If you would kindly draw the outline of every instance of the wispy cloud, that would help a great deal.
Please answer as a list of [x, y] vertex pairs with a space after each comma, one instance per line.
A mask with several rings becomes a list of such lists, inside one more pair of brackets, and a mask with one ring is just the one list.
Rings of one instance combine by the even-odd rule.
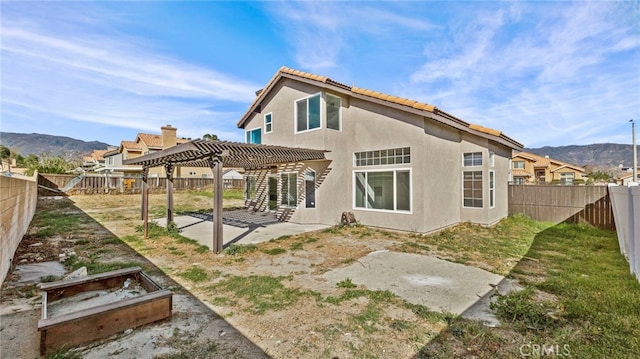
[[[32, 22], [34, 14], [25, 13], [25, 7], [19, 7], [15, 13], [3, 3], [2, 40], [1, 47], [3, 60], [2, 97], [4, 129], [17, 108], [36, 112], [40, 115], [115, 126], [157, 131], [161, 125], [170, 123], [178, 127], [183, 136], [198, 137], [207, 132], [233, 133], [233, 139], [241, 139], [237, 132], [229, 130], [242, 113], [229, 113], [223, 109], [230, 103], [248, 104], [253, 98], [253, 92], [260, 86], [208, 68], [200, 67], [159, 52], [145, 39], [118, 34], [102, 22], [102, 15], [91, 11], [66, 13], [64, 18], [57, 14], [55, 23], [45, 21], [41, 23]], [[197, 133], [204, 128], [208, 128], [205, 132]]]
[[377, 3], [359, 2], [355, 3], [341, 2], [303, 1], [301, 2], [286, 2], [275, 5], [268, 3], [266, 8], [274, 13], [280, 24], [286, 30], [286, 34], [294, 52], [294, 57], [298, 66], [313, 72], [320, 72], [344, 65], [345, 52], [359, 50], [351, 48], [351, 44], [357, 37], [366, 36], [370, 45], [376, 38], [385, 37], [398, 31], [411, 32], [423, 32], [431, 29], [435, 26], [423, 18], [411, 14], [409, 10], [402, 10], [401, 6], [396, 6], [392, 3]]
[[[477, 12], [465, 26], [450, 28], [450, 32], [456, 33], [452, 51], [441, 57], [427, 57], [427, 61], [410, 78], [411, 82], [403, 91], [417, 93], [423, 100], [433, 103], [466, 119], [501, 129], [531, 146], [547, 142], [564, 143], [586, 143], [612, 141], [620, 138], [609, 135], [614, 121], [623, 122], [638, 111], [640, 87], [640, 35], [636, 22], [638, 9], [624, 3], [577, 3], [512, 4], [490, 12]], [[626, 57], [618, 56], [625, 51]]]

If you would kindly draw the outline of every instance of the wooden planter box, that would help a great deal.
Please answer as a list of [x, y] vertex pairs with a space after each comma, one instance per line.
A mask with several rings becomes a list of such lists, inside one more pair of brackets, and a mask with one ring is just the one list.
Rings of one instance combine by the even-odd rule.
[[[70, 280], [39, 284], [43, 296], [42, 307], [42, 318], [38, 323], [38, 329], [41, 333], [40, 350], [42, 354], [50, 353], [62, 348], [69, 348], [101, 339], [126, 330], [168, 318], [172, 312], [172, 292], [168, 290], [163, 290], [144, 273], [139, 266]], [[104, 304], [65, 313], [50, 318], [47, 314], [50, 305], [63, 298], [70, 297], [86, 292], [111, 290], [123, 288], [127, 279], [136, 281], [146, 292], [136, 296]]]

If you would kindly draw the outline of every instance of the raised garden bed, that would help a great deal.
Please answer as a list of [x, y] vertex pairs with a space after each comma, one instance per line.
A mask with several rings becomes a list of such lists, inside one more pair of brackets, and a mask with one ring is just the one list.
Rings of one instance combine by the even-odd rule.
[[172, 291], [163, 290], [137, 267], [133, 267], [70, 280], [39, 284], [43, 295], [42, 308], [42, 318], [38, 323], [38, 329], [41, 333], [40, 350], [43, 355], [63, 348], [68, 348], [98, 340], [126, 330], [168, 318], [172, 312]]

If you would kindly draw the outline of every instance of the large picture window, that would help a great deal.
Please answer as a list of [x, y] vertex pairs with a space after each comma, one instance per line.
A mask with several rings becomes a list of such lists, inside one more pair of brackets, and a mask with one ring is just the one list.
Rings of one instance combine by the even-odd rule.
[[320, 102], [321, 96], [318, 94], [307, 98], [296, 101], [295, 109], [296, 127], [296, 132], [301, 132], [318, 128], [320, 128]]
[[281, 185], [280, 184], [281, 192], [281, 205], [287, 207], [297, 207], [297, 200], [298, 196], [297, 191], [297, 173], [283, 173], [280, 175]]
[[476, 166], [482, 166], [482, 152], [475, 152], [471, 153], [464, 153], [463, 158], [463, 164], [465, 167]]
[[355, 197], [354, 202], [355, 208], [395, 211], [411, 211], [411, 182], [409, 170], [394, 170], [392, 171], [359, 171], [354, 173], [355, 187]]
[[482, 208], [483, 206], [483, 191], [482, 187], [483, 181], [482, 171], [463, 171], [463, 207]]
[[341, 99], [342, 98], [328, 94], [326, 96], [326, 114], [327, 128], [335, 130], [341, 130]]

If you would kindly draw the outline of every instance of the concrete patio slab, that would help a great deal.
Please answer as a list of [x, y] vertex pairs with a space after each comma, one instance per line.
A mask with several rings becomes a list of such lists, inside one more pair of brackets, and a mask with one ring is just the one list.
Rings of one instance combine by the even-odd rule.
[[[293, 235], [327, 228], [331, 226], [319, 224], [299, 224], [287, 222], [279, 222], [279, 223], [257, 226], [240, 227], [223, 224], [223, 236], [225, 249], [229, 244], [252, 244], [266, 241], [286, 235]], [[196, 241], [200, 244], [213, 248], [213, 222], [208, 220], [191, 216], [175, 216], [174, 221], [180, 230], [180, 234], [188, 238]], [[154, 220], [159, 226], [166, 226], [166, 218]]]
[[376, 251], [358, 260], [350, 266], [332, 270], [322, 276], [330, 282], [337, 283], [349, 277], [354, 284], [362, 285], [372, 290], [388, 290], [411, 303], [424, 305], [435, 311], [448, 312], [459, 315], [475, 304], [481, 298], [493, 290], [501, 281], [503, 277], [477, 268], [450, 262], [433, 257], [415, 254], [384, 251]]

